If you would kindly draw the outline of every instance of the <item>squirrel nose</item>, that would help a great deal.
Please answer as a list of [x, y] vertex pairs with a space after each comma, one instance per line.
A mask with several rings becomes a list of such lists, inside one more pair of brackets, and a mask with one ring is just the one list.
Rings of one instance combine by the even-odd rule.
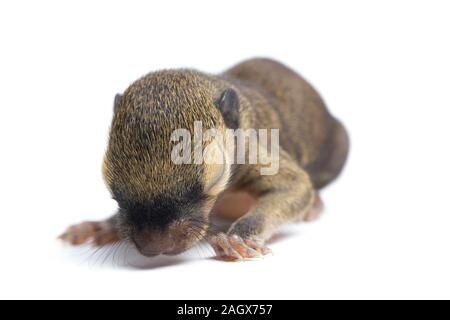
[[185, 251], [193, 246], [200, 240], [201, 240], [198, 231], [192, 232], [190, 221], [176, 221], [163, 230], [161, 230], [154, 228], [149, 228], [136, 233], [132, 237], [134, 243], [139, 252], [144, 256], [151, 257], [162, 254], [175, 255]]
[[145, 250], [140, 250], [140, 253], [145, 256], [148, 257], [154, 257], [159, 255], [162, 253], [158, 253], [153, 251], [148, 251], [144, 249]]
[[144, 243], [135, 239], [133, 239], [133, 241], [137, 250], [143, 255], [147, 257], [153, 257], [161, 254], [161, 252], [157, 251], [153, 248], [147, 243]]

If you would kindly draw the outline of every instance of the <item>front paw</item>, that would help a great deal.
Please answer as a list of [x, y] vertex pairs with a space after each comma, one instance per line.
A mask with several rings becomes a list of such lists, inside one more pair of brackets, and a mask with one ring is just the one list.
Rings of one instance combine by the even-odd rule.
[[223, 233], [219, 233], [219, 234], [212, 236], [208, 239], [216, 254], [218, 259], [229, 261], [237, 261], [261, 258], [265, 255], [272, 251], [260, 242], [250, 239], [244, 239], [239, 236], [235, 234], [231, 235]]
[[69, 227], [63, 234], [59, 236], [59, 239], [68, 244], [76, 246], [88, 243], [91, 243], [95, 246], [101, 246], [109, 244], [119, 240], [118, 235], [109, 221], [102, 221], [100, 222], [85, 222], [75, 225]]

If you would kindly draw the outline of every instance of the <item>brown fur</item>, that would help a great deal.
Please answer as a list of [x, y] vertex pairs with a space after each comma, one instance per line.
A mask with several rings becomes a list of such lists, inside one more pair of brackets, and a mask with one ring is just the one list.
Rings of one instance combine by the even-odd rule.
[[[292, 157], [297, 160], [298, 164], [309, 172], [313, 181], [320, 180], [315, 187], [320, 188], [332, 181], [341, 171], [346, 159], [348, 151], [348, 138], [345, 130], [339, 122], [332, 117], [318, 93], [299, 75], [278, 62], [268, 59], [253, 59], [237, 65], [224, 73], [224, 76], [241, 87], [241, 91], [246, 97], [247, 102], [243, 107], [243, 118], [249, 120], [244, 122], [247, 127], [260, 128], [280, 128], [280, 143], [283, 149]], [[328, 180], [315, 177], [323, 175], [323, 171], [330, 171]], [[330, 158], [331, 154], [335, 154], [335, 158]], [[244, 115], [248, 112], [252, 115]], [[321, 170], [326, 167], [331, 168]]]
[[[237, 65], [217, 77], [190, 70], [169, 70], [151, 73], [132, 84], [117, 100], [103, 170], [105, 181], [122, 210], [113, 220], [121, 238], [133, 241], [143, 254], [176, 253], [187, 249], [206, 236], [218, 254], [231, 259], [254, 257], [268, 252], [263, 243], [286, 223], [311, 217], [311, 208], [317, 214], [317, 190], [331, 182], [341, 171], [348, 153], [348, 137], [342, 125], [330, 115], [318, 93], [300, 76], [280, 63], [266, 59], [253, 59]], [[223, 131], [228, 123], [238, 123], [241, 128], [280, 129], [280, 171], [272, 176], [260, 176], [261, 165], [235, 165], [225, 168], [204, 164], [174, 165], [170, 158], [172, 147], [171, 134], [175, 129], [184, 128], [193, 134], [193, 121], [202, 121], [204, 129], [215, 128]], [[207, 233], [210, 213], [215, 203], [218, 213], [237, 219], [226, 234]], [[228, 121], [234, 112], [224, 112], [217, 104], [225, 90], [233, 90], [238, 98], [238, 120]], [[237, 199], [232, 214], [225, 204], [226, 194], [220, 195], [227, 190], [241, 192], [241, 201], [246, 201], [247, 207], [243, 211]], [[171, 210], [182, 213], [165, 221], [164, 214], [171, 214]], [[253, 199], [242, 197], [242, 192], [249, 194]], [[202, 196], [197, 194], [200, 185]]]

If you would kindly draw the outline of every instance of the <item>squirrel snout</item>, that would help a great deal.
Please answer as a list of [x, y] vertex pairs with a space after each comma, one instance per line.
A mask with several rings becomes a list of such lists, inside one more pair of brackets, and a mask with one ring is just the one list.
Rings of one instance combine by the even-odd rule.
[[148, 257], [156, 256], [162, 254], [175, 255], [184, 252], [192, 247], [203, 238], [207, 231], [202, 227], [196, 227], [189, 221], [173, 221], [168, 227], [163, 230], [158, 230], [149, 228], [140, 232], [133, 237], [133, 241], [136, 247], [141, 254]]

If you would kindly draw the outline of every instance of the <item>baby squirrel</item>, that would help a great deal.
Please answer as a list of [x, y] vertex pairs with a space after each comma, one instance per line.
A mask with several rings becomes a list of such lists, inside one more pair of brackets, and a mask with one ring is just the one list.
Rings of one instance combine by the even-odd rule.
[[[146, 256], [181, 253], [204, 239], [210, 243], [219, 258], [226, 260], [239, 260], [260, 257], [270, 252], [265, 242], [284, 225], [295, 221], [312, 220], [319, 214], [322, 204], [317, 191], [337, 177], [345, 164], [349, 147], [349, 140], [345, 128], [327, 110], [320, 96], [301, 76], [278, 62], [267, 59], [252, 59], [241, 63], [219, 75], [210, 75], [192, 70], [165, 70], [148, 74], [135, 82], [121, 95], [116, 96], [109, 141], [103, 164], [104, 179], [119, 208], [114, 216], [103, 222], [85, 222], [68, 228], [60, 238], [66, 242], [76, 246], [90, 241], [99, 246], [119, 241], [127, 241], [135, 245], [139, 252]], [[200, 120], [204, 128], [216, 128], [221, 131], [231, 128], [279, 129], [279, 171], [273, 175], [261, 175], [261, 164], [174, 164], [171, 158], [173, 145], [172, 132], [182, 127], [194, 135], [194, 124]], [[212, 212], [235, 220], [227, 232], [216, 232], [210, 223]]]

